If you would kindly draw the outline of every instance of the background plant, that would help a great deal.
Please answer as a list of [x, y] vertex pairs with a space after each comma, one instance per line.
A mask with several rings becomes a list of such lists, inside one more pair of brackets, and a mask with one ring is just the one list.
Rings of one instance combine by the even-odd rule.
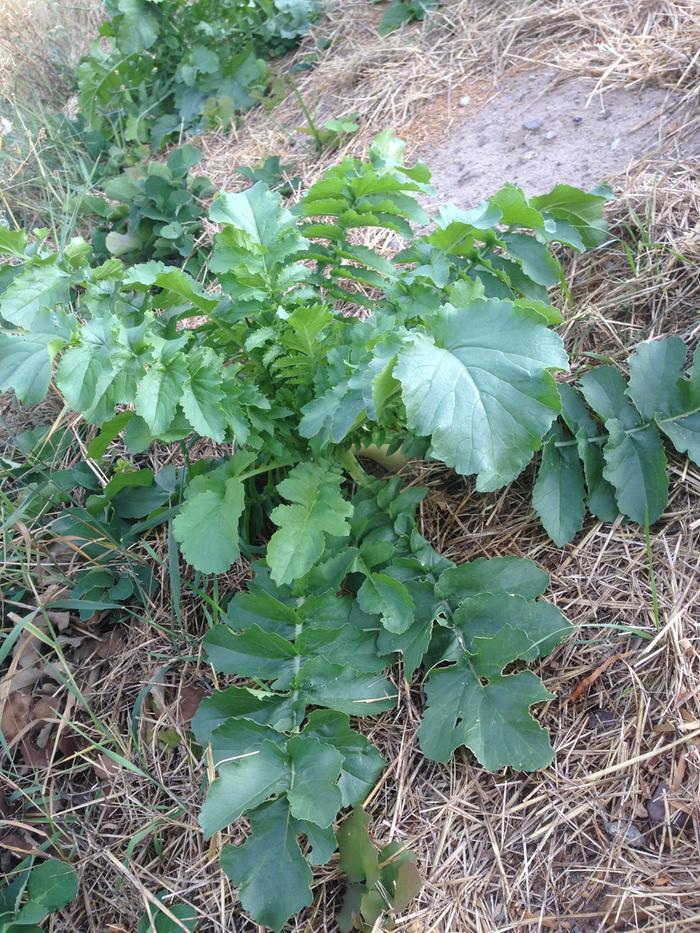
[[249, 109], [264, 94], [268, 80], [267, 59], [288, 51], [307, 32], [322, 10], [318, 0], [198, 0], [192, 4], [186, 0], [108, 0], [107, 7], [112, 18], [102, 26], [101, 36], [109, 42], [108, 52], [97, 42], [78, 68], [79, 104], [87, 123], [109, 140], [119, 141], [120, 145], [150, 143], [156, 150], [174, 134], [228, 125], [236, 113]]
[[107, 181], [104, 186], [104, 199], [94, 195], [86, 196], [81, 203], [82, 211], [95, 213], [103, 222], [93, 232], [92, 243], [97, 259], [105, 260], [111, 255], [133, 263], [149, 259], [168, 261], [179, 264], [196, 275], [201, 264], [195, 256], [196, 243], [202, 232], [203, 200], [213, 194], [214, 189], [206, 177], [190, 175], [190, 170], [202, 159], [199, 150], [188, 144], [170, 152], [165, 164], [154, 161], [127, 169], [120, 175]]
[[390, 0], [380, 22], [379, 29], [380, 35], [387, 35], [396, 30], [405, 23], [424, 20], [426, 16], [438, 9], [440, 4], [440, 0]]

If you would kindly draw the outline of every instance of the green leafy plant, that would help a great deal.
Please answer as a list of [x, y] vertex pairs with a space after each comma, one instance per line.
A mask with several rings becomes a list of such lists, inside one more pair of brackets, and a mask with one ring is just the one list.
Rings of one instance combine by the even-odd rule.
[[629, 357], [629, 381], [612, 365], [599, 365], [583, 373], [578, 386], [559, 385], [562, 413], [546, 440], [533, 494], [533, 504], [548, 534], [560, 546], [571, 540], [582, 527], [586, 509], [602, 521], [613, 521], [619, 513], [642, 525], [652, 525], [664, 512], [668, 499], [667, 459], [661, 435], [665, 435], [678, 452], [700, 465], [700, 355], [697, 351], [686, 374], [687, 346], [678, 336], [642, 342]]
[[[209, 660], [217, 671], [249, 680], [255, 687], [231, 686], [204, 699], [192, 724], [198, 741], [209, 745], [218, 777], [211, 785], [199, 820], [207, 838], [247, 813], [253, 830], [245, 843], [222, 850], [222, 867], [237, 886], [244, 908], [259, 922], [279, 931], [290, 915], [311, 902], [311, 865], [326, 863], [337, 846], [332, 826], [342, 808], [361, 805], [383, 769], [383, 758], [362, 735], [350, 729], [349, 716], [372, 716], [395, 707], [398, 691], [386, 669], [400, 657], [408, 680], [423, 666], [428, 703], [419, 732], [420, 748], [432, 760], [448, 761], [456, 748], [465, 744], [490, 771], [509, 765], [526, 771], [546, 766], [554, 757], [546, 732], [529, 713], [531, 705], [553, 698], [532, 671], [505, 672], [511, 664], [546, 656], [568, 633], [569, 627], [555, 606], [539, 600], [549, 576], [529, 561], [515, 558], [483, 559], [457, 566], [435, 552], [418, 531], [413, 514], [426, 491], [415, 487], [402, 491], [400, 480], [367, 480], [348, 502], [337, 489], [317, 492], [328, 519], [316, 525], [312, 501], [318, 480], [304, 463], [290, 472], [283, 492], [305, 502], [277, 509], [295, 509], [293, 520], [275, 533], [248, 589], [230, 600], [223, 623], [214, 626], [204, 640]], [[404, 896], [396, 891], [383, 903], [378, 883], [391, 892], [390, 877], [404, 892], [415, 871], [395, 861], [397, 847], [391, 847], [362, 878], [354, 871], [348, 878], [367, 887], [350, 889], [348, 911], [360, 909], [365, 921], [373, 922], [390, 905], [400, 907]], [[354, 834], [341, 852], [345, 862], [352, 859]], [[265, 864], [274, 862], [276, 885], [270, 886]], [[294, 554], [294, 541], [305, 553]], [[310, 849], [299, 844], [302, 835]]]
[[357, 133], [359, 129], [358, 114], [351, 114], [338, 118], [332, 118], [319, 125], [311, 121], [309, 126], [302, 128], [302, 132], [312, 136], [318, 153], [335, 150], [349, 137]]
[[[370, 838], [368, 830], [369, 818], [365, 811], [357, 807], [342, 823], [338, 831], [338, 837], [341, 866], [350, 883], [338, 918], [340, 933], [348, 933], [355, 929], [370, 933], [377, 921], [388, 912], [398, 911], [406, 907], [421, 888], [421, 880], [416, 867], [414, 854], [397, 843], [390, 843], [379, 851]], [[384, 929], [392, 929], [393, 925], [388, 926], [384, 920]]]
[[153, 161], [127, 169], [120, 175], [107, 181], [104, 186], [105, 199], [92, 195], [83, 198], [81, 211], [98, 215], [103, 222], [94, 232], [92, 242], [96, 256], [100, 261], [114, 255], [131, 263], [151, 259], [182, 263], [190, 272], [197, 273], [199, 266], [195, 253], [196, 242], [202, 231], [203, 200], [214, 193], [214, 188], [206, 177], [190, 175], [190, 170], [200, 161], [201, 155], [197, 148], [189, 144], [171, 151], [165, 164]]
[[[520, 474], [540, 448], [562, 408], [554, 374], [569, 365], [561, 340], [551, 327], [562, 319], [547, 293], [562, 280], [562, 268], [549, 247], [556, 241], [581, 250], [605, 242], [604, 195], [562, 186], [531, 200], [510, 184], [472, 212], [444, 206], [425, 235], [413, 231], [430, 223], [416, 196], [431, 191], [426, 166], [404, 166], [402, 142], [385, 132], [373, 144], [368, 162], [348, 158], [325, 174], [290, 211], [264, 184], [215, 198], [209, 217], [219, 228], [207, 265], [218, 289], [207, 293], [184, 271], [153, 260], [127, 268], [116, 258], [91, 267], [87, 245], [76, 240], [60, 255], [9, 230], [0, 233], [0, 244], [12, 261], [1, 283], [0, 388], [12, 388], [26, 404], [43, 399], [53, 378], [67, 405], [102, 429], [91, 445], [91, 457], [106, 457], [118, 436], [135, 455], [157, 441], [191, 443], [198, 435], [226, 445], [220, 456], [190, 463], [175, 494], [155, 500], [136, 528], [167, 520], [186, 560], [201, 574], [222, 574], [243, 554], [258, 557], [248, 591], [221, 600], [224, 617], [205, 637], [211, 665], [237, 682], [203, 701], [192, 727], [199, 742], [210, 747], [215, 773], [200, 818], [208, 837], [246, 814], [252, 832], [242, 845], [223, 848], [222, 866], [236, 884], [244, 907], [259, 922], [279, 930], [290, 915], [311, 902], [311, 865], [326, 863], [337, 846], [333, 825], [344, 808], [361, 806], [383, 767], [380, 753], [350, 725], [350, 717], [378, 714], [395, 706], [397, 669], [410, 681], [420, 673], [427, 698], [418, 737], [424, 754], [441, 763], [465, 745], [487, 769], [545, 767], [554, 757], [547, 733], [529, 710], [552, 697], [528, 664], [550, 653], [569, 631], [557, 608], [540, 600], [548, 575], [527, 560], [496, 558], [455, 565], [422, 538], [415, 515], [425, 491], [369, 476], [363, 458], [394, 454], [437, 460], [476, 481], [477, 490], [497, 490]], [[85, 502], [91, 520], [118, 521], [119, 498], [139, 491], [139, 470], [121, 467], [117, 484]], [[389, 865], [385, 875], [365, 874], [364, 923], [377, 907], [378, 882], [388, 893], [388, 907], [402, 900]], [[381, 254], [357, 242], [361, 228], [382, 228], [395, 237], [394, 253]]]
[[279, 156], [268, 156], [265, 160], [253, 167], [242, 166], [236, 169], [236, 173], [244, 177], [253, 184], [260, 182], [272, 190], [277, 192], [285, 198], [298, 192], [302, 185], [302, 179], [292, 174], [293, 170], [290, 166], [283, 165]]
[[31, 862], [22, 864], [15, 872], [15, 879], [0, 887], [0, 933], [41, 933], [40, 925], [49, 915], [65, 906], [73, 900], [77, 893], [77, 876], [70, 865], [60, 860], [49, 859], [32, 867]]
[[108, 0], [107, 7], [111, 17], [101, 29], [102, 43], [96, 42], [78, 67], [79, 107], [88, 124], [110, 141], [119, 141], [122, 149], [131, 143], [148, 143], [157, 149], [175, 133], [190, 130], [198, 131], [219, 125], [227, 126], [236, 113], [249, 109], [264, 94], [268, 80], [267, 58], [287, 52], [305, 35], [322, 10], [318, 0], [131, 0]]
[[428, 14], [437, 10], [440, 4], [440, 0], [391, 0], [383, 16], [379, 26], [379, 33], [383, 36], [390, 34], [404, 24], [425, 19]]

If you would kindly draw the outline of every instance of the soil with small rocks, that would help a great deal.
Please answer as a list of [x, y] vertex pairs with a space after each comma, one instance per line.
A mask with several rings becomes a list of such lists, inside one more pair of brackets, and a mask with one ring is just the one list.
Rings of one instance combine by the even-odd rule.
[[[439, 200], [447, 199], [463, 207], [472, 207], [510, 181], [522, 187], [527, 195], [543, 194], [559, 182], [588, 189], [626, 170], [632, 161], [673, 147], [673, 132], [682, 121], [677, 98], [667, 91], [653, 88], [598, 90], [593, 80], [566, 77], [550, 69], [506, 75], [488, 102], [473, 104], [468, 94], [459, 100], [464, 114], [442, 144], [425, 148], [420, 154], [431, 168]], [[689, 155], [688, 151], [673, 154]]]

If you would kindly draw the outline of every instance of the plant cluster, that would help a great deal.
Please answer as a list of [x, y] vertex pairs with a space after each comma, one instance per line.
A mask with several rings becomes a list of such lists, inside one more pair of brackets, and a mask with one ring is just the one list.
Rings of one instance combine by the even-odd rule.
[[[464, 745], [489, 769], [544, 767], [554, 755], [547, 734], [529, 708], [552, 697], [526, 664], [547, 655], [569, 632], [558, 609], [540, 599], [549, 578], [527, 559], [497, 558], [456, 565], [435, 551], [419, 532], [415, 516], [425, 490], [371, 477], [361, 466], [362, 456], [394, 452], [441, 461], [488, 491], [519, 476], [551, 431], [563, 404], [553, 374], [568, 367], [561, 339], [550, 327], [561, 319], [547, 292], [563, 278], [552, 242], [583, 249], [605, 241], [604, 196], [562, 186], [531, 200], [510, 184], [474, 211], [442, 208], [430, 233], [414, 234], [429, 221], [415, 196], [430, 191], [426, 166], [405, 167], [401, 142], [386, 132], [374, 142], [368, 163], [350, 158], [328, 171], [291, 212], [265, 184], [214, 199], [209, 218], [220, 227], [207, 263], [221, 290], [208, 293], [185, 271], [154, 260], [128, 267], [114, 256], [95, 266], [89, 245], [77, 238], [60, 254], [18, 232], [0, 231], [0, 248], [10, 259], [0, 279], [0, 386], [30, 405], [43, 399], [53, 379], [68, 406], [101, 429], [87, 453], [102, 459], [119, 436], [134, 455], [158, 441], [190, 443], [207, 437], [233, 452], [158, 474], [123, 463], [106, 486], [59, 519], [88, 555], [111, 541], [126, 542], [167, 520], [186, 560], [201, 574], [222, 574], [244, 553], [258, 558], [248, 590], [224, 602], [224, 617], [205, 638], [212, 667], [238, 681], [204, 700], [192, 725], [198, 741], [210, 748], [216, 773], [200, 816], [207, 837], [246, 814], [252, 831], [244, 845], [225, 847], [221, 859], [250, 915], [276, 930], [311, 899], [311, 866], [325, 863], [336, 849], [335, 824], [343, 808], [361, 806], [384, 766], [380, 753], [350, 723], [350, 718], [378, 714], [397, 704], [397, 669], [410, 681], [421, 671], [427, 700], [418, 737], [425, 756], [443, 762]], [[355, 873], [346, 915], [370, 924], [376, 915], [378, 886], [401, 904], [409, 864], [392, 851], [367, 861]], [[77, 599], [120, 603], [120, 579], [92, 570], [78, 579]], [[389, 257], [356, 243], [356, 230], [376, 226], [396, 235], [403, 247]], [[275, 873], [262, 870], [273, 857]]]
[[700, 466], [700, 354], [697, 350], [686, 373], [687, 346], [678, 336], [642, 343], [629, 357], [629, 382], [613, 365], [600, 365], [582, 374], [578, 389], [566, 383], [558, 386], [562, 412], [545, 443], [533, 494], [533, 504], [549, 536], [560, 546], [571, 540], [582, 527], [586, 509], [602, 521], [613, 521], [619, 513], [646, 527], [659, 520], [668, 502], [667, 460], [661, 435], [665, 435], [677, 451]]
[[128, 168], [121, 174], [106, 181], [103, 189], [105, 197], [89, 195], [82, 199], [81, 209], [83, 213], [97, 215], [103, 222], [93, 231], [92, 244], [96, 260], [104, 260], [112, 256], [134, 263], [150, 259], [176, 263], [196, 275], [202, 264], [195, 255], [196, 243], [202, 232], [203, 200], [215, 192], [207, 177], [190, 175], [190, 170], [201, 160], [201, 154], [193, 145], [187, 144], [170, 152], [165, 163], [152, 161]]
[[156, 150], [175, 135], [189, 130], [198, 131], [229, 125], [235, 114], [249, 109], [265, 92], [269, 79], [268, 59], [288, 51], [306, 34], [322, 10], [319, 0], [158, 0], [106, 0], [111, 18], [101, 27], [102, 42], [96, 42], [78, 67], [79, 109], [90, 127], [108, 140], [131, 145], [148, 144]]

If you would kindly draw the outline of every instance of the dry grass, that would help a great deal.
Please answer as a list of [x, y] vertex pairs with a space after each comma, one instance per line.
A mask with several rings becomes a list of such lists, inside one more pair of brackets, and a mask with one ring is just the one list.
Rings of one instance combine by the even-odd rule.
[[76, 65], [95, 36], [103, 14], [101, 0], [78, 0], [68, 3], [57, 0], [2, 0], [0, 7], [0, 96], [20, 99], [24, 105], [50, 104], [57, 101], [60, 109], [73, 86]]
[[[421, 514], [426, 535], [453, 560], [512, 553], [532, 557], [552, 571], [551, 597], [573, 624], [573, 636], [539, 672], [557, 697], [540, 713], [558, 748], [554, 765], [533, 775], [486, 773], [464, 752], [445, 768], [425, 761], [415, 744], [421, 689], [403, 687], [398, 710], [364, 726], [392, 762], [369, 804], [378, 841], [400, 840], [416, 851], [426, 886], [397, 926], [408, 933], [502, 933], [506, 931], [699, 930], [700, 684], [700, 472], [675, 457], [668, 513], [651, 531], [650, 556], [638, 527], [588, 523], [578, 541], [562, 550], [549, 543], [531, 511], [528, 476], [499, 494], [475, 495], [471, 483], [437, 468], [416, 468], [408, 477], [432, 488]], [[7, 790], [20, 789], [25, 807], [9, 815], [20, 822], [13, 844], [40, 844], [47, 826], [62, 827], [63, 842], [72, 845], [81, 877], [79, 900], [49, 927], [55, 931], [131, 933], [148, 897], [163, 889], [197, 907], [202, 933], [253, 933], [217, 863], [217, 841], [205, 846], [196, 823], [203, 771], [187, 740], [183, 702], [212, 685], [211, 672], [199, 654], [199, 638], [209, 622], [185, 575], [179, 612], [174, 608], [164, 534], [150, 543], [166, 562], [157, 570], [159, 587], [141, 615], [126, 621], [105, 659], [97, 652], [106, 624], [86, 625], [94, 651], [66, 650], [67, 663], [95, 718], [77, 717], [93, 745], [55, 756], [47, 768], [20, 767], [5, 774]], [[455, 94], [486, 95], [500, 72], [541, 59], [614, 85], [653, 81], [681, 90], [689, 104], [697, 92], [700, 12], [689, 2], [455, 2], [430, 25], [378, 40], [364, 1], [346, 0], [331, 21], [335, 44], [321, 66], [301, 84], [303, 93], [325, 117], [355, 109], [365, 116], [362, 135], [348, 147], [360, 153], [373, 133], [391, 123], [425, 142], [455, 119]], [[696, 343], [700, 302], [697, 165], [661, 156], [621, 177], [610, 218], [624, 243], [568, 261], [573, 305], [564, 333], [576, 367], [590, 351], [622, 362], [632, 345], [649, 336], [676, 333]], [[252, 113], [238, 135], [205, 138], [207, 173], [223, 186], [237, 187], [231, 168], [273, 152], [294, 160], [309, 180], [338, 154], [319, 161], [287, 135], [303, 122], [291, 98], [274, 114]], [[334, 862], [316, 875], [315, 905], [289, 928], [310, 933], [332, 930], [342, 882]], [[648, 803], [661, 784], [667, 786], [667, 818], [649, 819]], [[140, 774], [104, 762], [102, 747], [116, 751], [142, 770]], [[220, 583], [221, 590], [241, 587], [248, 570], [242, 565]], [[48, 540], [33, 542], [34, 558], [50, 556]], [[62, 710], [68, 710], [69, 690], [54, 686]], [[181, 736], [174, 749], [161, 742], [168, 729]], [[221, 842], [243, 838], [238, 825]], [[156, 451], [157, 466], [173, 454]], [[144, 559], [141, 548], [127, 559]]]

